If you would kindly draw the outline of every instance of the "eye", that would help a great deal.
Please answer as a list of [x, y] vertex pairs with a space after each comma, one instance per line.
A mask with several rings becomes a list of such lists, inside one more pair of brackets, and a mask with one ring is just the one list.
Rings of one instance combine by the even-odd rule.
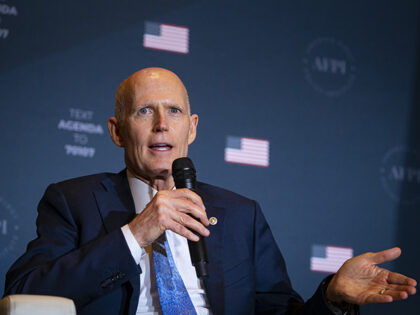
[[175, 107], [171, 107], [173, 108], [170, 108], [170, 112], [174, 114], [176, 114], [180, 112], [180, 109]]
[[150, 109], [147, 107], [142, 107], [144, 108], [140, 108], [138, 111], [138, 113], [142, 114], [143, 115], [148, 113]]

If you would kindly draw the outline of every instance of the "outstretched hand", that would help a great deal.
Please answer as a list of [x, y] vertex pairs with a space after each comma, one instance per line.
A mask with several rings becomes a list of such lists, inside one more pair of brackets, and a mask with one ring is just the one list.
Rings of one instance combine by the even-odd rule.
[[385, 303], [405, 299], [410, 295], [415, 294], [417, 282], [413, 279], [377, 266], [379, 264], [394, 260], [400, 256], [401, 252], [400, 248], [397, 247], [375, 253], [366, 253], [347, 260], [334, 276], [330, 282], [326, 291], [326, 299], [337, 304], [344, 302], [361, 305], [375, 303]]

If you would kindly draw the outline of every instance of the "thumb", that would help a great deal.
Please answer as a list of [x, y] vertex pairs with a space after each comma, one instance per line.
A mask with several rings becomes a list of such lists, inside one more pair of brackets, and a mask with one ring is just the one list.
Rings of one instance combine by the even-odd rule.
[[372, 263], [376, 264], [380, 264], [391, 261], [397, 258], [401, 255], [401, 249], [397, 247], [395, 247], [386, 250], [374, 253], [369, 257], [369, 259]]

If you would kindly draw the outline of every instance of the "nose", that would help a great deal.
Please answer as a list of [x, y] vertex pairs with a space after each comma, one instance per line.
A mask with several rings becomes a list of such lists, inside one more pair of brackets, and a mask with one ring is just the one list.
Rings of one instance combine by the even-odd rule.
[[154, 120], [154, 124], [153, 131], [156, 132], [160, 132], [167, 131], [168, 129], [167, 120], [164, 111], [160, 109], [155, 114]]

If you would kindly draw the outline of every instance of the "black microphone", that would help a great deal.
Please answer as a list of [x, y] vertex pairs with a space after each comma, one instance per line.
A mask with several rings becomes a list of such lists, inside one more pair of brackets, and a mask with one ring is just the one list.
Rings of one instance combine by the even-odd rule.
[[[187, 157], [182, 157], [184, 158], [179, 158], [173, 161], [172, 168], [172, 175], [174, 179], [176, 188], [187, 188], [195, 192], [196, 186], [196, 172], [192, 161]], [[192, 263], [196, 270], [197, 277], [201, 279], [208, 277], [208, 270], [207, 266], [208, 262], [205, 240], [202, 236], [194, 232], [199, 238], [198, 242], [188, 240], [188, 244]]]

